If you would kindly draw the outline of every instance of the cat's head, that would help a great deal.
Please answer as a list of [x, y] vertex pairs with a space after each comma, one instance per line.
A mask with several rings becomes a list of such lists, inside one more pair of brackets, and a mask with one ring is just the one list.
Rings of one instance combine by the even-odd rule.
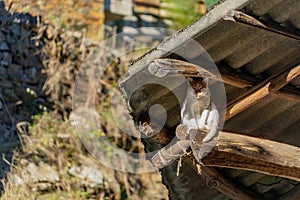
[[190, 86], [194, 89], [194, 94], [196, 98], [206, 97], [210, 94], [207, 82], [204, 78], [200, 77], [189, 77], [189, 82]]

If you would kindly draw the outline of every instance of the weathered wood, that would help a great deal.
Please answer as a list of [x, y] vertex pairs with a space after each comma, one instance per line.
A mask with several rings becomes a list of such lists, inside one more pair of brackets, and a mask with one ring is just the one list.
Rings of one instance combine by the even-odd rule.
[[253, 87], [253, 91], [249, 91], [249, 95], [246, 96], [235, 103], [232, 104], [227, 107], [227, 114], [226, 119], [229, 119], [234, 116], [251, 106], [258, 102], [268, 95], [269, 95], [276, 92], [290, 82], [300, 74], [300, 65], [298, 65], [290, 70], [283, 73], [271, 79], [266, 83], [260, 87]]
[[[243, 94], [235, 100], [234, 100], [227, 105], [227, 114], [226, 119], [230, 118], [256, 103], [265, 97], [270, 94], [274, 95], [278, 97], [293, 101], [300, 102], [300, 96], [292, 90], [284, 89], [280, 89], [283, 87], [299, 75], [299, 66], [274, 78], [270, 78], [269, 80], [262, 82], [257, 85], [255, 85], [259, 80], [259, 79], [237, 72], [224, 65], [217, 65], [221, 73], [222, 79], [211, 73], [208, 71], [203, 71], [199, 70], [199, 67], [193, 64], [178, 60], [166, 59], [158, 59], [162, 62], [166, 62], [169, 63], [168, 68], [164, 67], [158, 68], [166, 75], [173, 75], [163, 71], [177, 72], [185, 76], [202, 76], [209, 77], [215, 80], [223, 82], [239, 88], [250, 88], [246, 94], [248, 95]], [[153, 94], [160, 94], [158, 95], [153, 95], [146, 101], [152, 102], [171, 92], [169, 89], [164, 92], [163, 91], [155, 92], [153, 90]], [[168, 104], [168, 108], [173, 109], [177, 104], [177, 102], [173, 102], [170, 104]], [[159, 70], [156, 68], [151, 70], [155, 72]], [[171, 66], [172, 70], [169, 70]]]
[[[210, 75], [209, 77], [215, 80], [221, 81], [232, 86], [239, 88], [248, 88], [252, 87], [257, 83], [260, 81], [256, 78], [236, 71], [225, 65], [219, 64], [217, 64], [219, 70], [221, 75], [221, 79], [220, 77]], [[184, 75], [185, 76], [204, 76], [198, 70], [199, 67], [193, 64], [185, 62], [178, 60], [179, 64], [175, 64], [171, 65], [173, 69], [179, 73]], [[272, 94], [282, 98], [289, 100], [300, 102], [300, 99], [299, 95], [295, 94], [290, 90], [283, 89], [275, 92]], [[165, 59], [168, 60], [172, 60], [170, 59]]]
[[[243, 135], [235, 133], [221, 132], [220, 136], [213, 149], [202, 161], [206, 167], [222, 167], [254, 171], [266, 174], [289, 178], [300, 182], [300, 148], [290, 145], [262, 138], [258, 138], [247, 135]], [[172, 161], [180, 156], [181, 148], [170, 145], [165, 147], [166, 151], [172, 155], [179, 154], [177, 157], [169, 157]], [[188, 129], [181, 128], [181, 135], [177, 134], [178, 139], [174, 142], [182, 141], [180, 139], [187, 144]], [[203, 136], [199, 130], [200, 142], [205, 134]], [[194, 159], [192, 155], [190, 155], [191, 159]], [[223, 192], [222, 193], [229, 195]]]
[[[203, 33], [203, 31], [202, 26], [197, 26], [191, 25], [186, 29], [180, 32], [176, 35], [175, 36], [170, 38], [164, 42], [159, 46], [135, 61], [134, 60], [133, 66], [130, 70], [130, 75], [133, 76], [138, 72], [146, 68], [146, 66], [155, 59], [160, 58], [164, 58], [170, 55], [170, 53], [168, 52], [162, 51], [162, 49], [170, 49], [172, 50], [180, 47], [186, 40], [183, 33], [187, 33], [185, 34], [190, 38], [196, 38], [196, 39], [200, 38]], [[280, 160], [280, 161], [279, 165], [275, 159], [275, 161], [270, 158], [269, 159], [265, 158], [267, 160], [260, 160], [256, 154], [254, 154], [254, 159], [253, 157], [252, 159], [253, 155], [248, 152], [252, 152], [246, 148], [247, 152], [251, 155], [246, 154], [247, 156], [243, 155], [245, 154], [243, 149], [241, 150], [237, 149], [233, 152], [235, 153], [224, 151], [226, 150], [226, 146], [221, 150], [225, 152], [220, 152], [220, 155], [222, 155], [224, 159], [220, 161], [226, 162], [233, 163], [234, 159], [233, 161], [230, 160], [231, 156], [234, 158], [238, 158], [236, 162], [241, 160], [242, 163], [244, 160], [256, 161], [253, 163], [255, 164], [249, 165], [250, 167], [256, 169], [258, 171], [264, 170], [263, 171], [263, 173], [269, 173], [268, 171], [264, 171], [265, 170], [269, 170], [267, 166], [271, 163], [268, 162], [275, 162], [276, 165], [275, 165], [270, 168], [280, 168], [281, 171], [285, 167], [286, 167], [285, 171], [289, 171], [289, 169], [293, 167], [289, 166], [287, 167], [285, 166], [284, 165], [284, 159]], [[176, 199], [180, 199], [181, 198], [177, 198], [182, 195], [182, 190], [185, 189], [187, 195], [189, 191], [193, 191], [189, 189], [194, 185], [186, 181], [186, 185], [179, 185], [177, 181], [173, 181], [174, 176], [173, 175], [170, 179], [165, 182], [167, 186], [171, 188], [171, 192], [174, 187], [173, 192], [174, 193], [170, 192], [171, 195], [172, 194]], [[261, 79], [260, 81], [264, 82], [264, 84], [258, 86], [260, 87], [256, 88], [258, 82], [253, 82], [245, 83], [242, 79], [242, 83], [237, 82], [235, 81], [233, 76], [231, 77], [230, 73], [228, 77], [224, 76], [227, 80], [228, 84], [234, 85], [235, 87], [239, 87], [244, 88], [251, 87], [250, 92], [249, 94], [247, 90], [247, 92], [246, 96], [256, 91], [262, 87], [263, 87], [263, 85], [268, 83]], [[210, 26], [206, 26], [206, 29], [203, 30], [206, 31], [217, 24], [218, 25], [216, 22], [219, 22], [219, 18], [218, 21], [214, 21], [214, 18], [208, 18], [204, 17], [199, 20], [200, 24], [204, 24], [208, 21]], [[234, 2], [238, 2], [240, 5], [241, 1], [227, 1], [220, 6], [226, 6], [226, 10], [218, 17], [222, 17], [226, 11], [231, 7], [226, 4], [228, 4]], [[280, 90], [279, 94], [281, 98], [283, 97], [289, 99], [296, 99], [297, 101], [297, 96], [289, 95], [282, 95], [281, 90]], [[260, 165], [253, 165], [256, 164], [262, 164], [258, 162], [263, 162], [263, 164], [267, 163], [266, 164], [263, 169], [259, 168], [258, 170], [257, 169]], [[276, 158], [280, 156], [282, 152], [278, 151], [276, 152], [279, 153], [273, 157]], [[193, 175], [188, 177], [187, 176], [187, 180], [194, 180]], [[158, 97], [163, 97], [158, 93], [152, 94]], [[239, 142], [239, 138], [238, 137], [233, 140], [235, 142]], [[234, 145], [238, 146], [235, 143], [231, 144], [229, 142], [228, 146], [230, 145]], [[168, 102], [172, 101], [169, 97], [166, 101]], [[233, 103], [238, 103], [241, 99], [236, 99], [237, 101]], [[233, 9], [241, 9], [242, 5], [239, 7]], [[214, 13], [209, 13], [211, 14], [209, 15], [214, 17]], [[217, 8], [212, 11], [219, 11], [217, 6]], [[164, 177], [168, 177], [169, 174], [165, 174]], [[199, 186], [199, 182], [195, 183], [198, 187]], [[172, 128], [174, 126], [167, 126], [168, 128]], [[124, 95], [126, 99], [126, 97], [130, 97], [125, 94]], [[204, 163], [206, 159], [210, 157], [208, 157], [203, 160]], [[187, 168], [183, 167], [183, 171]], [[139, 104], [139, 101], [134, 103]], [[252, 102], [256, 104], [257, 101]], [[258, 143], [259, 144], [263, 146], [265, 145]], [[274, 95], [277, 92], [273, 92]], [[237, 168], [241, 168], [241, 166], [237, 166], [239, 167]], [[257, 151], [253, 150], [254, 153]], [[260, 155], [259, 152], [258, 150], [258, 155]], [[249, 167], [247, 166], [242, 166], [243, 167]], [[170, 116], [168, 117], [174, 117], [172, 116], [168, 115]], [[228, 167], [232, 167], [230, 166], [225, 166]], [[126, 87], [124, 87], [125, 89], [126, 91]], [[258, 97], [258, 101], [260, 100]], [[238, 152], [242, 151], [242, 153]], [[226, 161], [226, 159], [228, 160], [230, 161]], [[251, 170], [253, 169], [249, 169], [247, 170]], [[241, 97], [244, 98], [245, 96]], [[253, 105], [252, 103], [250, 106]], [[239, 164], [242, 165], [243, 163]], [[241, 86], [238, 85], [241, 84]], [[295, 161], [297, 161], [296, 158]], [[198, 35], [195, 34], [197, 33]], [[223, 76], [222, 72], [221, 73]], [[178, 122], [179, 124], [179, 119]], [[248, 144], [251, 145], [253, 144]]]
[[157, 59], [153, 61], [153, 63], [148, 66], [148, 71], [152, 74], [159, 77], [164, 77], [168, 75], [172, 75], [181, 74], [185, 76], [194, 77], [203, 77], [208, 78], [219, 81], [222, 81], [221, 77], [216, 75], [217, 74], [213, 72], [200, 66], [198, 66], [194, 64], [180, 60], [174, 59], [165, 58], [163, 59]]
[[245, 88], [252, 87], [255, 83], [259, 82], [259, 79], [255, 78], [256, 77], [251, 76], [238, 72], [230, 67], [223, 64], [217, 64], [219, 70], [222, 78], [223, 82], [238, 88]]
[[290, 145], [261, 138], [258, 138], [246, 135], [236, 134], [238, 133], [221, 132], [220, 136], [214, 148], [202, 161], [205, 166], [214, 167], [222, 167], [254, 171], [266, 174], [283, 177], [295, 180], [300, 182], [300, 148]]
[[257, 200], [261, 199], [258, 195], [253, 193], [246, 189], [239, 186], [223, 176], [216, 170], [214, 168], [208, 167], [202, 167], [201, 170], [201, 175], [205, 177], [207, 186], [215, 189], [224, 194], [228, 197], [234, 200], [244, 200], [257, 199]]
[[185, 154], [187, 149], [188, 149], [190, 144], [190, 140], [189, 135], [185, 134], [186, 131], [187, 133], [187, 127], [183, 125], [179, 125], [176, 130], [176, 137], [169, 143], [158, 151], [158, 153], [153, 156], [151, 160], [152, 164], [156, 167], [160, 168], [164, 167], [168, 165], [172, 162], [177, 159], [181, 156]]
[[[253, 199], [260, 199], [260, 197], [256, 194], [222, 176], [218, 171], [210, 167], [204, 167], [198, 168], [201, 166], [196, 162], [194, 157], [190, 156], [184, 156], [183, 161], [188, 163], [196, 172], [200, 173], [199, 175], [204, 181], [208, 187], [215, 189], [228, 197], [232, 199], [240, 200], [240, 199], [244, 200]], [[152, 158], [152, 162], [154, 166], [164, 166], [167, 164], [169, 164], [180, 157], [188, 148], [189, 144], [189, 136], [186, 132], [189, 130], [181, 124], [176, 130], [176, 135], [176, 139], [164, 147], [163, 146], [164, 152], [163, 159], [165, 163], [159, 163], [163, 160], [157, 156]], [[140, 125], [140, 131], [146, 135], [152, 135], [154, 131], [157, 132], [154, 121], [151, 126], [147, 125]], [[159, 140], [155, 141], [161, 144], [165, 144], [165, 141]], [[177, 147], [179, 143], [185, 150]], [[163, 128], [160, 132], [167, 132]], [[201, 134], [201, 138], [205, 137], [205, 134]], [[180, 174], [178, 169], [177, 173]], [[177, 130], [178, 128], [181, 130]]]
[[[262, 173], [285, 177], [299, 181], [300, 179], [300, 150], [299, 148], [265, 139], [225, 132], [222, 132], [216, 146], [210, 154], [202, 160], [206, 166], [201, 168], [201, 176], [205, 181], [208, 186], [224, 194], [232, 199], [260, 199], [259, 196], [240, 186], [232, 182], [224, 177], [210, 166], [219, 167], [225, 167], [246, 170], [256, 171]], [[188, 159], [183, 160], [193, 166], [194, 170], [199, 170], [192, 156]], [[178, 138], [187, 139], [182, 136], [177, 135]]]
[[223, 19], [225, 20], [229, 20], [235, 22], [240, 23], [267, 31], [275, 33], [285, 37], [299, 42], [300, 41], [300, 37], [299, 32], [295, 31], [268, 21], [260, 19], [259, 20], [242, 12], [234, 10], [232, 10], [227, 13]]
[[171, 137], [172, 133], [166, 129], [164, 128], [160, 129], [157, 122], [156, 122], [152, 119], [151, 123], [149, 123], [149, 120], [144, 118], [145, 119], [141, 119], [144, 117], [141, 117], [138, 119], [140, 124], [139, 123], [138, 129], [139, 127], [139, 132], [141, 133], [143, 137], [147, 138], [147, 139], [159, 144], [164, 145], [168, 144], [168, 142], [170, 142], [172, 138]]
[[289, 89], [284, 89], [280, 90], [273, 94], [271, 95], [274, 95], [279, 98], [285, 99], [290, 101], [294, 101], [300, 103], [300, 93]]
[[185, 161], [196, 171], [197, 171], [202, 178], [205, 182], [207, 186], [216, 190], [222, 193], [231, 199], [236, 200], [250, 200], [255, 199], [257, 200], [262, 199], [260, 196], [255, 193], [252, 192], [246, 188], [231, 181], [227, 178], [226, 178], [214, 168], [210, 167], [202, 166], [201, 168], [198, 164], [197, 165], [193, 159], [186, 159]]
[[300, 182], [300, 148], [282, 143], [260, 138], [226, 132], [222, 132], [213, 150], [203, 159], [203, 163], [207, 166], [224, 167], [247, 170], [254, 171], [271, 175], [289, 178]]
[[163, 64], [168, 67], [161, 66], [158, 70], [157, 68], [153, 69], [150, 66], [149, 70], [155, 71], [155, 72], [159, 70], [166, 73], [166, 75], [172, 75], [167, 73], [167, 71], [174, 72], [172, 73], [176, 72], [185, 76], [192, 77], [203, 77], [210, 78], [217, 81], [221, 81], [230, 85], [240, 88], [244, 88], [253, 86], [253, 83], [257, 81], [255, 78], [247, 76], [247, 77], [243, 74], [237, 72], [233, 70], [229, 67], [218, 65], [221, 75], [222, 76], [218, 76], [215, 72], [207, 70], [205, 70], [198, 66], [191, 63], [186, 62], [179, 60], [164, 58], [166, 59], [158, 59], [157, 62], [161, 62]]

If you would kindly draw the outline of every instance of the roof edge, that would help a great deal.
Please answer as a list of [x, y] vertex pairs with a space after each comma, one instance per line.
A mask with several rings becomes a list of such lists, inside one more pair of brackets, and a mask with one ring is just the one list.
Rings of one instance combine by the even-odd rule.
[[192, 38], [194, 38], [201, 33], [209, 29], [215, 25], [219, 20], [221, 20], [226, 13], [231, 10], [237, 10], [243, 7], [254, 0], [227, 0], [216, 6], [209, 12], [205, 15], [195, 21], [191, 24], [175, 33], [174, 35], [169, 37], [161, 43], [156, 47], [150, 50], [140, 57], [134, 60], [129, 70], [129, 77], [134, 74], [140, 71], [147, 66], [155, 59], [167, 56], [164, 50], [173, 50], [179, 47], [185, 43]]

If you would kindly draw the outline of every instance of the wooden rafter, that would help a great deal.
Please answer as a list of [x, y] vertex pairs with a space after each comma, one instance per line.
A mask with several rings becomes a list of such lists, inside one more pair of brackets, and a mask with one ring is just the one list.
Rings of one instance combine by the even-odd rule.
[[254, 171], [266, 174], [277, 176], [284, 177], [298, 181], [300, 181], [300, 148], [290, 145], [261, 138], [238, 134], [236, 133], [222, 132], [213, 150], [202, 160], [205, 166], [222, 167]]
[[277, 97], [292, 101], [294, 101], [298, 103], [300, 103], [300, 93], [289, 89], [285, 89], [283, 90], [283, 89], [276, 92], [273, 94], [271, 95], [275, 95]]
[[[207, 186], [216, 190], [230, 198], [234, 200], [244, 200], [261, 199], [259, 195], [255, 193], [243, 186], [236, 183], [228, 178], [224, 176], [215, 169], [211, 167], [207, 166], [200, 166], [192, 155], [192, 154], [188, 153], [183, 157], [183, 161], [192, 167], [204, 181]], [[169, 153], [172, 152], [178, 154], [180, 150], [178, 145], [171, 145], [167, 143], [170, 142], [171, 138], [169, 136], [172, 134], [166, 129], [159, 130], [153, 122], [151, 128], [151, 130], [159, 133], [148, 139], [148, 142], [155, 142], [161, 145], [167, 145], [167, 150], [169, 147]], [[187, 133], [182, 133], [182, 135], [176, 137], [183, 139], [182, 142], [189, 143], [189, 140], [186, 140], [188, 137]], [[178, 142], [178, 139], [176, 139], [171, 142]], [[180, 174], [180, 169], [177, 173]], [[184, 145], [183, 143], [180, 144]]]
[[[256, 84], [256, 83], [260, 82], [260, 80], [252, 76], [238, 72], [225, 65], [219, 64], [217, 64], [218, 68], [220, 71], [221, 77], [212, 77], [213, 79], [224, 82], [225, 83], [238, 88], [250, 88], [250, 90], [255, 88]], [[184, 64], [182, 65], [174, 65], [172, 66], [174, 70], [186, 76], [201, 76], [201, 74], [199, 74], [198, 67], [193, 64], [184, 62]], [[300, 102], [300, 97], [299, 95], [294, 93], [293, 91], [285, 89], [275, 91], [271, 94], [278, 96], [278, 97], [290, 100]]]
[[258, 102], [268, 95], [276, 93], [277, 91], [285, 86], [293, 80], [298, 76], [300, 75], [300, 65], [299, 65], [287, 71], [273, 78], [272, 78], [265, 83], [261, 83], [254, 87], [246, 93], [248, 93], [249, 94], [244, 97], [240, 98], [238, 98], [239, 100], [235, 102], [228, 105], [227, 110], [227, 114], [226, 119], [228, 119], [243, 111], [244, 110]]
[[[228, 132], [222, 131], [213, 149], [202, 161], [206, 167], [221, 167], [239, 169], [253, 171], [276, 176], [284, 177], [298, 181], [300, 181], [300, 148], [290, 145], [266, 139], [250, 136], [245, 134]], [[200, 130], [196, 142], [201, 141], [205, 135]], [[170, 135], [169, 131], [162, 129], [158, 135]], [[165, 145], [168, 141], [163, 142], [157, 137], [152, 139], [161, 144]], [[188, 136], [187, 129], [180, 129], [184, 132], [183, 135]], [[178, 152], [177, 146], [173, 146], [173, 152]], [[150, 127], [156, 131], [155, 127]]]
[[[239, 88], [243, 88], [252, 87], [255, 82], [257, 82], [257, 79], [237, 72], [229, 67], [225, 66], [218, 66], [220, 70], [221, 77], [217, 75], [219, 73], [217, 72], [212, 71], [212, 69], [202, 69], [198, 66], [191, 63], [186, 62], [179, 60], [166, 59], [168, 58], [162, 60], [167, 60], [164, 62], [169, 62], [168, 68], [164, 69], [163, 67], [160, 67], [161, 70], [164, 70], [175, 71], [185, 76], [192, 77], [205, 77], [210, 78], [216, 81], [221, 81], [228, 84]], [[171, 66], [172, 70], [170, 68]]]
[[257, 19], [251, 16], [239, 11], [234, 10], [230, 10], [223, 18], [225, 20], [229, 20], [237, 23], [241, 23], [245, 25], [251, 26], [256, 28], [265, 30], [266, 31], [275, 33], [298, 42], [300, 41], [300, 36], [299, 32], [295, 31], [268, 21], [261, 19]]
[[254, 86], [259, 81], [257, 78], [238, 72], [230, 67], [223, 64], [217, 64], [219, 70], [222, 77], [222, 80], [223, 82], [235, 87], [240, 88], [249, 88]]
[[[194, 168], [194, 170], [200, 173], [199, 175], [204, 179], [207, 186], [213, 188], [231, 198], [232, 199], [260, 199], [260, 197], [246, 188], [231, 181], [225, 177], [212, 167], [217, 167], [239, 169], [253, 171], [266, 174], [288, 178], [293, 180], [300, 181], [300, 148], [266, 139], [243, 135], [237, 133], [221, 132], [221, 135], [212, 151], [202, 160], [205, 166], [201, 167], [194, 159], [193, 154], [189, 154], [188, 156], [184, 161]], [[295, 188], [285, 199], [300, 192]]]

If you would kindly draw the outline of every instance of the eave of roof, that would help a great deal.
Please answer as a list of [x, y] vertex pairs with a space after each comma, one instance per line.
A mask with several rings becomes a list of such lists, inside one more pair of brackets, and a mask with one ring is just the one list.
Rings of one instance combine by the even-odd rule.
[[[229, 69], [236, 73], [250, 77], [250, 82], [253, 86], [242, 88], [227, 84], [225, 84], [228, 102], [233, 102], [239, 97], [247, 92], [257, 85], [269, 78], [284, 72], [300, 64], [300, 41], [296, 38], [300, 36], [300, 1], [296, 0], [228, 0], [215, 7], [207, 14], [173, 36], [169, 38], [158, 46], [138, 59], [134, 61], [130, 69], [128, 78], [122, 83], [126, 90], [126, 82], [140, 71], [147, 67], [150, 62], [158, 58], [168, 57], [169, 55], [165, 53], [164, 49], [176, 49], [181, 47], [191, 38], [195, 39], [201, 45], [205, 48], [217, 65], [221, 72], [223, 67]], [[225, 124], [225, 130], [229, 131], [245, 133], [255, 135], [263, 135], [270, 139], [300, 147], [300, 104], [298, 99], [300, 91], [300, 77], [298, 76], [289, 84], [279, 91], [279, 93], [287, 90], [293, 92], [293, 97], [287, 95], [273, 94], [267, 96], [231, 118]], [[220, 171], [237, 182], [242, 184], [255, 191], [265, 198], [276, 198], [293, 190], [298, 183], [296, 182], [281, 178], [273, 179], [266, 175], [257, 175], [257, 173], [241, 171], [235, 176], [236, 170], [224, 169]], [[234, 10], [239, 11], [256, 19], [273, 24], [282, 28], [283, 34], [236, 21], [223, 19], [230, 10]], [[288, 36], [291, 31], [294, 34], [293, 38]], [[126, 91], [124, 94], [126, 99]]]

